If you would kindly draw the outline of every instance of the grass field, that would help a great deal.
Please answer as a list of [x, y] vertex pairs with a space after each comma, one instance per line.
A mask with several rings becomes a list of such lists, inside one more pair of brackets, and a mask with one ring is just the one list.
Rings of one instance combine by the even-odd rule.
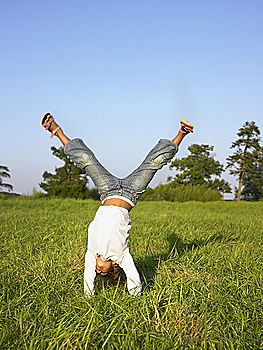
[[110, 287], [100, 290], [95, 298], [86, 299], [83, 294], [83, 256], [86, 248], [87, 234], [87, 225], [92, 219], [100, 203], [92, 201], [29, 199], [0, 200], [1, 264], [1, 329], [0, 349], [193, 349], [263, 349], [262, 260], [262, 223], [263, 203], [247, 203], [225, 202], [197, 203], [141, 202], [131, 211], [132, 227], [130, 238], [130, 249], [146, 286], [143, 296], [133, 299], [127, 293], [125, 288]]

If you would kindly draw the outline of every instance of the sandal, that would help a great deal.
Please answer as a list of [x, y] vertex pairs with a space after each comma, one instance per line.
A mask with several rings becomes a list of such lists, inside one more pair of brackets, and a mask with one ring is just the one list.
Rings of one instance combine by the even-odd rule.
[[186, 134], [192, 132], [193, 132], [194, 125], [193, 125], [188, 122], [184, 120], [181, 120], [180, 122], [181, 126], [180, 130], [181, 132]]
[[41, 120], [41, 125], [47, 130], [51, 132], [51, 134], [50, 138], [54, 138], [53, 137], [57, 132], [57, 131], [61, 129], [61, 127], [59, 126], [53, 130], [50, 130], [51, 124], [54, 120], [53, 116], [49, 113], [45, 113]]

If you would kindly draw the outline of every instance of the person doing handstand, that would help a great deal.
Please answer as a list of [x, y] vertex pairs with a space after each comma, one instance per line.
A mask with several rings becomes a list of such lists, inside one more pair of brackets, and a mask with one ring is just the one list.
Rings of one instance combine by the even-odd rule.
[[181, 121], [181, 126], [178, 133], [173, 140], [161, 139], [148, 154], [140, 166], [124, 179], [120, 179], [114, 176], [100, 164], [93, 153], [84, 143], [81, 139], [77, 138], [70, 140], [63, 132], [50, 113], [46, 113], [41, 120], [42, 126], [51, 133], [51, 139], [55, 134], [64, 146], [64, 152], [74, 164], [86, 172], [87, 175], [91, 178], [99, 193], [102, 204], [97, 211], [93, 221], [90, 224], [88, 230], [88, 246], [85, 256], [84, 279], [84, 293], [88, 296], [94, 295], [94, 281], [97, 274], [105, 276], [117, 266], [121, 267], [125, 273], [127, 282], [127, 287], [130, 294], [135, 297], [141, 294], [142, 290], [142, 285], [139, 274], [129, 251], [128, 244], [129, 232], [131, 227], [129, 213], [136, 203], [141, 194], [143, 193], [157, 171], [172, 160], [178, 150], [178, 147], [183, 139], [188, 133], [193, 132], [193, 125], [186, 121]]

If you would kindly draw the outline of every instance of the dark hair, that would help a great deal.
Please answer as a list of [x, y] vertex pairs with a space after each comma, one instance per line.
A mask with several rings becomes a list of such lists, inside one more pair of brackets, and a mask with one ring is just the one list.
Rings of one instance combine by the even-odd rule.
[[124, 285], [126, 284], [126, 277], [125, 273], [121, 267], [118, 264], [114, 263], [111, 272], [106, 276], [107, 280], [109, 286]]

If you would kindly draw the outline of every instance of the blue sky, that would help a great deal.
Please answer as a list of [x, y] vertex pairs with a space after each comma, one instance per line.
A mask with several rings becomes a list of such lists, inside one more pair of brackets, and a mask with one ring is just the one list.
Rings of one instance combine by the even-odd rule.
[[[15, 192], [30, 194], [40, 181], [45, 170], [52, 171], [62, 163], [50, 154], [51, 145], [59, 146], [59, 141], [55, 139], [50, 140], [48, 134], [41, 128], [39, 120], [43, 113], [50, 110], [69, 137], [81, 137], [92, 148], [99, 159], [115, 176], [124, 177], [136, 167], [159, 138], [172, 138], [177, 132], [180, 119], [187, 119], [196, 126], [196, 131], [182, 144], [178, 157], [186, 156], [188, 145], [194, 143], [214, 145], [216, 159], [224, 163], [226, 158], [231, 152], [230, 145], [236, 138], [236, 133], [245, 121], [254, 120], [262, 131], [263, 121], [263, 50], [262, 46], [263, 28], [263, 2], [259, 0], [241, 1], [192, 1], [145, 1], [55, 1], [13, 1], [1, 0], [0, 5], [0, 40], [1, 44], [0, 69], [1, 82], [0, 86], [1, 150], [0, 163], [9, 167]], [[157, 174], [151, 185], [155, 186], [173, 173], [167, 167]], [[225, 175], [226, 179], [235, 184], [234, 177]]]

